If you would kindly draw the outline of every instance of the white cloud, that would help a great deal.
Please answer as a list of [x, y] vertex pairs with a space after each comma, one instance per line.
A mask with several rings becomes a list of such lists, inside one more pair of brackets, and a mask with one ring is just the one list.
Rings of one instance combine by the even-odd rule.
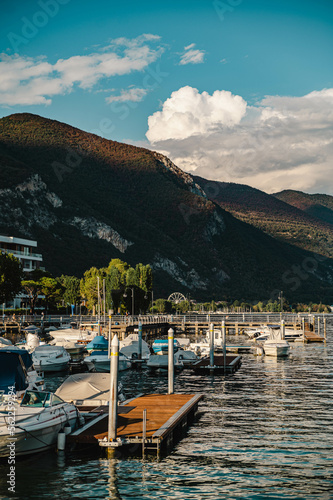
[[255, 106], [248, 106], [242, 98], [225, 91], [215, 91], [211, 96], [206, 92], [201, 93], [190, 87], [185, 87], [173, 93], [164, 103], [162, 109], [149, 117], [147, 137], [154, 148], [167, 154], [179, 167], [209, 179], [248, 184], [269, 192], [290, 188], [314, 192], [333, 192], [333, 179], [331, 174], [333, 162], [333, 89], [312, 92], [302, 97], [267, 96]]
[[52, 96], [71, 92], [77, 86], [84, 89], [92, 89], [101, 78], [108, 78], [118, 75], [128, 74], [134, 71], [142, 71], [159, 57], [163, 50], [161, 47], [150, 46], [150, 42], [159, 41], [159, 36], [146, 34], [131, 40], [124, 38], [115, 40], [98, 52], [83, 56], [77, 55], [64, 59], [60, 59], [54, 64], [50, 64], [44, 57], [34, 58], [25, 56], [0, 54], [0, 104], [9, 106], [19, 104], [31, 105], [38, 104], [50, 104]]
[[131, 88], [127, 90], [121, 90], [121, 92], [119, 96], [111, 96], [105, 99], [107, 103], [118, 102], [126, 102], [130, 101], [135, 102], [141, 102], [148, 92], [148, 89], [140, 88]]
[[245, 114], [246, 110], [246, 102], [239, 96], [235, 96], [227, 91], [216, 91], [211, 95], [204, 91], [201, 95], [198, 90], [189, 86], [186, 86], [172, 93], [170, 98], [164, 102], [162, 110], [153, 114], [148, 120], [149, 129], [146, 135], [150, 142], [156, 142], [171, 139], [181, 140], [195, 135], [204, 136], [212, 132], [217, 129], [233, 126], [240, 121]]
[[199, 50], [194, 48], [195, 44], [193, 43], [183, 48], [185, 52], [184, 52], [181, 56], [179, 64], [181, 65], [192, 64], [196, 64], [203, 63], [204, 61], [205, 50]]

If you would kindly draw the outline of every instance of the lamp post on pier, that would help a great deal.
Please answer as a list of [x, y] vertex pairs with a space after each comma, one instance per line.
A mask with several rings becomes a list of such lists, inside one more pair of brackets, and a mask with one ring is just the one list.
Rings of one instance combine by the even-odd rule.
[[153, 301], [154, 303], [153, 294], [153, 290], [147, 290], [145, 294], [144, 299], [148, 299], [148, 293], [151, 293], [151, 311], [153, 315]]
[[125, 299], [127, 296], [126, 290], [128, 289], [131, 289], [132, 291], [132, 316], [134, 316], [134, 287], [126, 287], [123, 296]]

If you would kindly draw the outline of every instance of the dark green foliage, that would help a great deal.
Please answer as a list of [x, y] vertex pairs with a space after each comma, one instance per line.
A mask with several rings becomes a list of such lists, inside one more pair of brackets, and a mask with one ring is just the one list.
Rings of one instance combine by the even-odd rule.
[[11, 300], [20, 292], [21, 288], [21, 281], [23, 276], [23, 272], [22, 267], [19, 260], [11, 254], [8, 254], [0, 250], [0, 304], [7, 302]]

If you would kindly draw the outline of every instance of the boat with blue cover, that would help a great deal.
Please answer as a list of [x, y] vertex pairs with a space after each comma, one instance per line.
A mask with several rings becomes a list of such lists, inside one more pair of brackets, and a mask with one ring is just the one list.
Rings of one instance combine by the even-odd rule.
[[90, 342], [86, 345], [86, 350], [89, 351], [108, 351], [108, 345], [109, 347], [108, 341], [104, 336], [98, 335]]
[[[156, 339], [152, 345], [152, 348], [155, 354], [167, 354], [168, 352], [168, 339]], [[180, 344], [177, 339], [174, 339], [174, 352], [176, 352], [180, 348]]]

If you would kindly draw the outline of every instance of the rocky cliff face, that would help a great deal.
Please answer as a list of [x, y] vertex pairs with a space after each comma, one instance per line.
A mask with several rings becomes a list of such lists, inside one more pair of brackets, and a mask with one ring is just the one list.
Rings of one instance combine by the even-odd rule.
[[[276, 288], [286, 290], [285, 273], [308, 256], [300, 250], [292, 248], [235, 219], [206, 196], [204, 189], [163, 155], [141, 148], [106, 140], [61, 123], [31, 114], [19, 114], [0, 119], [0, 233], [36, 239], [47, 269], [55, 275], [66, 274], [82, 275], [90, 266], [105, 267], [112, 258], [119, 258], [133, 265], [139, 262], [151, 264], [154, 270], [154, 288], [156, 295], [167, 296], [172, 292], [179, 291], [204, 300], [228, 298], [269, 298]], [[305, 297], [309, 284], [322, 298], [332, 274], [330, 261], [319, 264], [315, 274], [311, 274], [292, 294]]]

